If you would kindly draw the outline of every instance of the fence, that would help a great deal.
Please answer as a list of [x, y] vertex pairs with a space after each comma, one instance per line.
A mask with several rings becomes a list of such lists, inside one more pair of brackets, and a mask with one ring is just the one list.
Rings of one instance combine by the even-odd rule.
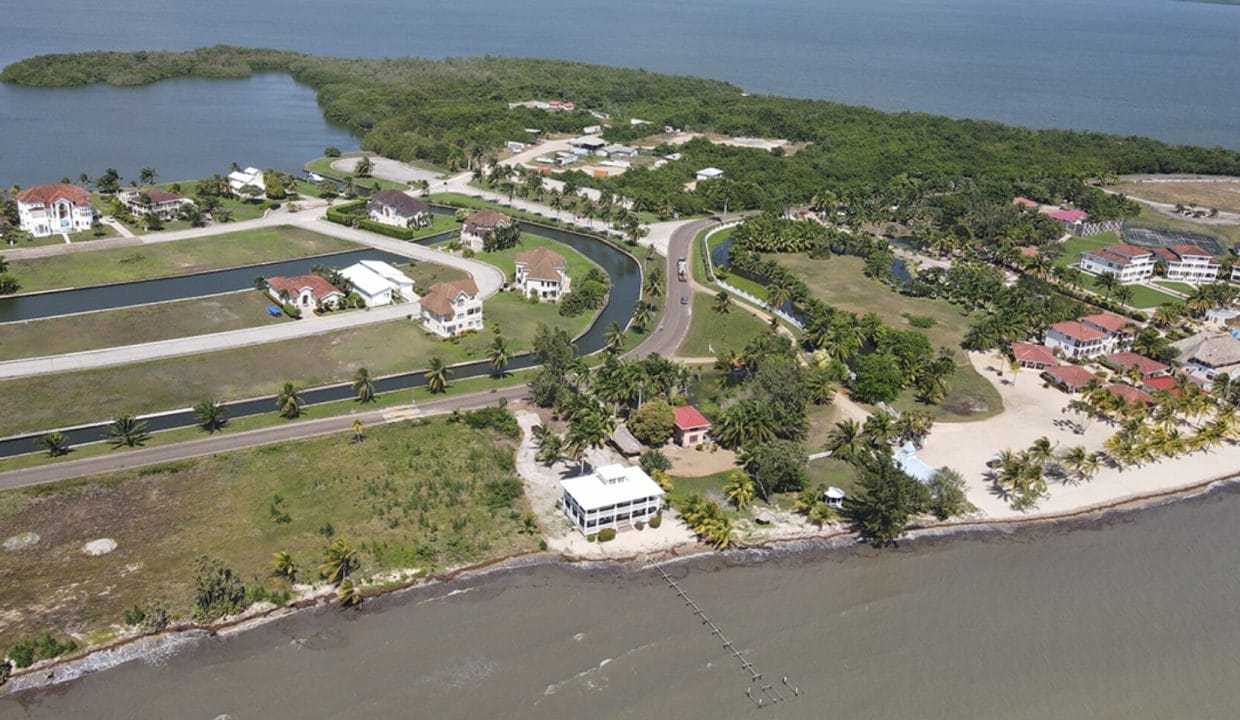
[[738, 226], [741, 221], [734, 221], [713, 227], [703, 236], [699, 250], [702, 256], [708, 280], [732, 295], [736, 296], [776, 316], [800, 330], [804, 330], [804, 322], [782, 309], [774, 307], [767, 302], [746, 291], [740, 289], [721, 279], [716, 275], [709, 249], [709, 239], [718, 232]]

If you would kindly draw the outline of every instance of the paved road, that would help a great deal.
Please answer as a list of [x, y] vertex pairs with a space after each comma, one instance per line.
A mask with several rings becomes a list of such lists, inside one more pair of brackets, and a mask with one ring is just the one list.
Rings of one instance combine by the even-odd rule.
[[[709, 219], [687, 221], [674, 231], [668, 241], [668, 252], [666, 258], [666, 287], [664, 299], [664, 312], [661, 324], [652, 335], [626, 356], [632, 358], [644, 358], [655, 352], [666, 357], [675, 355], [687, 334], [691, 322], [693, 290], [691, 280], [679, 281], [676, 262], [679, 257], [689, 258], [689, 252], [693, 238], [702, 230], [715, 222]], [[687, 304], [681, 304], [681, 298], [688, 298]]]
[[368, 426], [426, 416], [446, 414], [456, 409], [474, 409], [492, 405], [502, 398], [512, 401], [525, 395], [526, 386], [520, 386], [419, 402], [414, 406], [367, 411], [326, 418], [293, 422], [234, 434], [227, 431], [198, 440], [147, 448], [119, 451], [106, 455], [62, 462], [0, 473], [0, 490], [29, 487], [202, 456], [351, 431], [354, 420], [360, 420]]
[[[366, 311], [312, 316], [297, 322], [240, 329], [224, 332], [48, 356], [18, 359], [0, 362], [0, 380], [64, 372], [79, 371], [270, 343], [347, 329], [352, 327], [402, 319], [407, 315], [420, 315], [417, 302], [376, 308]], [[328, 222], [327, 220], [301, 222], [315, 231], [421, 261], [432, 262], [461, 270], [474, 277], [483, 298], [489, 298], [499, 291], [505, 281], [504, 272], [484, 262], [445, 253], [413, 243], [393, 239]]]

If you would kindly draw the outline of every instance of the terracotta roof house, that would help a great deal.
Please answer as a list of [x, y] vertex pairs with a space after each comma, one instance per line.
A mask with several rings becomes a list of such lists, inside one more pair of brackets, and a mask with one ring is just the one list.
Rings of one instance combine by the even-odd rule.
[[1127, 244], [1121, 243], [1099, 249], [1082, 252], [1080, 263], [1080, 270], [1095, 275], [1110, 273], [1116, 275], [1121, 283], [1134, 283], [1148, 279], [1154, 274], [1155, 256], [1151, 250]]
[[314, 309], [320, 304], [333, 307], [346, 297], [342, 291], [318, 275], [308, 274], [288, 277], [271, 277], [266, 279], [267, 291], [272, 298], [280, 302], [286, 302], [302, 309]]
[[695, 446], [706, 441], [707, 435], [712, 423], [693, 406], [682, 406], [674, 409], [675, 420], [674, 429], [674, 437], [676, 444], [685, 447]]
[[1050, 348], [1040, 345], [1025, 343], [1015, 342], [1010, 345], [1013, 356], [1021, 367], [1040, 370], [1061, 364], [1058, 359]]
[[1169, 366], [1131, 351], [1125, 351], [1106, 356], [1103, 360], [1104, 364], [1121, 371], [1127, 372], [1130, 368], [1134, 368], [1139, 372], [1142, 379], [1167, 375], [1171, 371]]
[[1195, 245], [1180, 244], [1167, 247], [1154, 248], [1155, 255], [1166, 265], [1166, 277], [1170, 280], [1176, 280], [1194, 284], [1215, 281], [1222, 267], [1220, 263], [1215, 262], [1213, 256], [1207, 251]]
[[93, 226], [94, 216], [90, 193], [79, 186], [63, 183], [32, 186], [16, 194], [20, 228], [37, 237], [43, 237], [56, 233], [70, 233], [89, 229]]
[[514, 223], [513, 219], [492, 209], [484, 209], [476, 212], [466, 217], [462, 227], [460, 239], [463, 245], [477, 251], [482, 251], [485, 236], [499, 227]]
[[1144, 379], [1142, 382], [1142, 389], [1149, 393], [1166, 392], [1174, 396], [1179, 396], [1181, 393], [1178, 387], [1178, 383], [1175, 377], [1168, 375], [1161, 375]]
[[1047, 331], [1045, 341], [1046, 347], [1059, 351], [1069, 358], [1074, 359], [1088, 358], [1115, 351], [1115, 342], [1107, 331], [1081, 321], [1062, 321], [1052, 325]]
[[120, 198], [123, 204], [132, 212], [138, 215], [144, 215], [148, 212], [152, 212], [166, 219], [176, 214], [186, 205], [193, 205], [194, 201], [184, 196], [154, 187], [137, 190], [128, 190], [121, 193]]
[[441, 337], [450, 337], [468, 331], [480, 331], [483, 327], [483, 314], [482, 301], [478, 294], [478, 287], [472, 278], [462, 279], [434, 284], [420, 301], [420, 320], [425, 328]]
[[1098, 378], [1093, 373], [1081, 366], [1071, 365], [1061, 365], [1050, 367], [1043, 371], [1042, 376], [1052, 384], [1064, 391], [1070, 393], [1080, 392], [1090, 382]]
[[432, 221], [430, 206], [426, 203], [397, 190], [383, 190], [373, 194], [367, 203], [368, 215], [372, 221], [403, 228], [420, 228], [430, 226]]
[[1109, 312], [1103, 312], [1081, 318], [1083, 323], [1102, 330], [1112, 335], [1124, 335], [1131, 334], [1136, 324], [1134, 320]]
[[1051, 218], [1065, 224], [1073, 224], [1085, 221], [1089, 217], [1086, 212], [1078, 209], [1061, 209], [1048, 212], [1047, 215]]
[[1138, 403], [1148, 405], [1156, 404], [1153, 396], [1144, 391], [1125, 383], [1113, 383], [1106, 388], [1109, 393], [1122, 400], [1127, 404], [1134, 404]]
[[566, 272], [566, 264], [563, 257], [543, 246], [528, 251], [517, 253], [514, 258], [515, 271], [514, 284], [528, 297], [533, 296], [541, 300], [556, 302], [570, 289], [571, 279]]

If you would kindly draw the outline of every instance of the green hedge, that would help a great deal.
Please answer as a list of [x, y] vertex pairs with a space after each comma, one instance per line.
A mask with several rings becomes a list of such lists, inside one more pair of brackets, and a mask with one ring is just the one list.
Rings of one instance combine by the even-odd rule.
[[398, 227], [376, 222], [367, 218], [365, 208], [367, 200], [359, 200], [350, 203], [329, 207], [326, 214], [328, 220], [342, 225], [353, 226], [400, 240], [412, 240], [415, 233], [413, 229]]

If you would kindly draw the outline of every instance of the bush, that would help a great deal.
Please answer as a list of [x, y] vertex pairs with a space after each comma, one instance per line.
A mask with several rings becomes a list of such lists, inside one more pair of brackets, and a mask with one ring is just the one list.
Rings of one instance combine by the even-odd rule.
[[200, 620], [211, 621], [244, 609], [245, 605], [246, 589], [239, 576], [225, 566], [221, 560], [208, 558], [204, 556], [196, 562], [194, 583], [195, 587], [195, 617]]
[[11, 647], [8, 652], [8, 657], [12, 659], [14, 665], [18, 668], [26, 668], [33, 664], [35, 657], [35, 644], [33, 640], [25, 639], [20, 641]]
[[648, 526], [651, 528], [656, 529], [661, 526], [661, 513], [658, 513], [648, 521]]
[[628, 421], [628, 428], [637, 439], [648, 445], [655, 446], [663, 445], [671, 437], [675, 424], [675, 415], [673, 410], [667, 402], [661, 399], [654, 399], [645, 403], [637, 410], [633, 412]]
[[603, 528], [598, 534], [597, 540], [601, 543], [605, 542], [609, 542], [615, 539], [617, 534], [616, 530], [613, 528]]
[[496, 510], [511, 506], [513, 502], [523, 494], [523, 486], [520, 480], [513, 478], [505, 478], [505, 479], [489, 481], [484, 488], [487, 494], [487, 505], [490, 510]]
[[284, 314], [293, 319], [300, 319], [302, 315], [300, 309], [289, 303], [284, 303], [281, 307]]
[[505, 408], [497, 407], [489, 407], [481, 409], [453, 414], [450, 418], [450, 422], [462, 422], [472, 429], [492, 429], [510, 438], [517, 438], [521, 435], [520, 427], [514, 415]]
[[594, 534], [590, 534], [586, 536], [587, 543], [588, 542], [595, 542], [597, 538], [598, 537]]
[[324, 149], [324, 155], [327, 157], [336, 158], [341, 156], [341, 151], [338, 147], [330, 146]]
[[924, 329], [930, 328], [936, 325], [934, 318], [927, 316], [914, 315], [906, 312], [901, 314], [909, 323], [913, 327]]
[[651, 449], [642, 454], [639, 461], [639, 465], [644, 472], [650, 474], [657, 470], [670, 471], [671, 467], [671, 462], [663, 452], [657, 449]]

